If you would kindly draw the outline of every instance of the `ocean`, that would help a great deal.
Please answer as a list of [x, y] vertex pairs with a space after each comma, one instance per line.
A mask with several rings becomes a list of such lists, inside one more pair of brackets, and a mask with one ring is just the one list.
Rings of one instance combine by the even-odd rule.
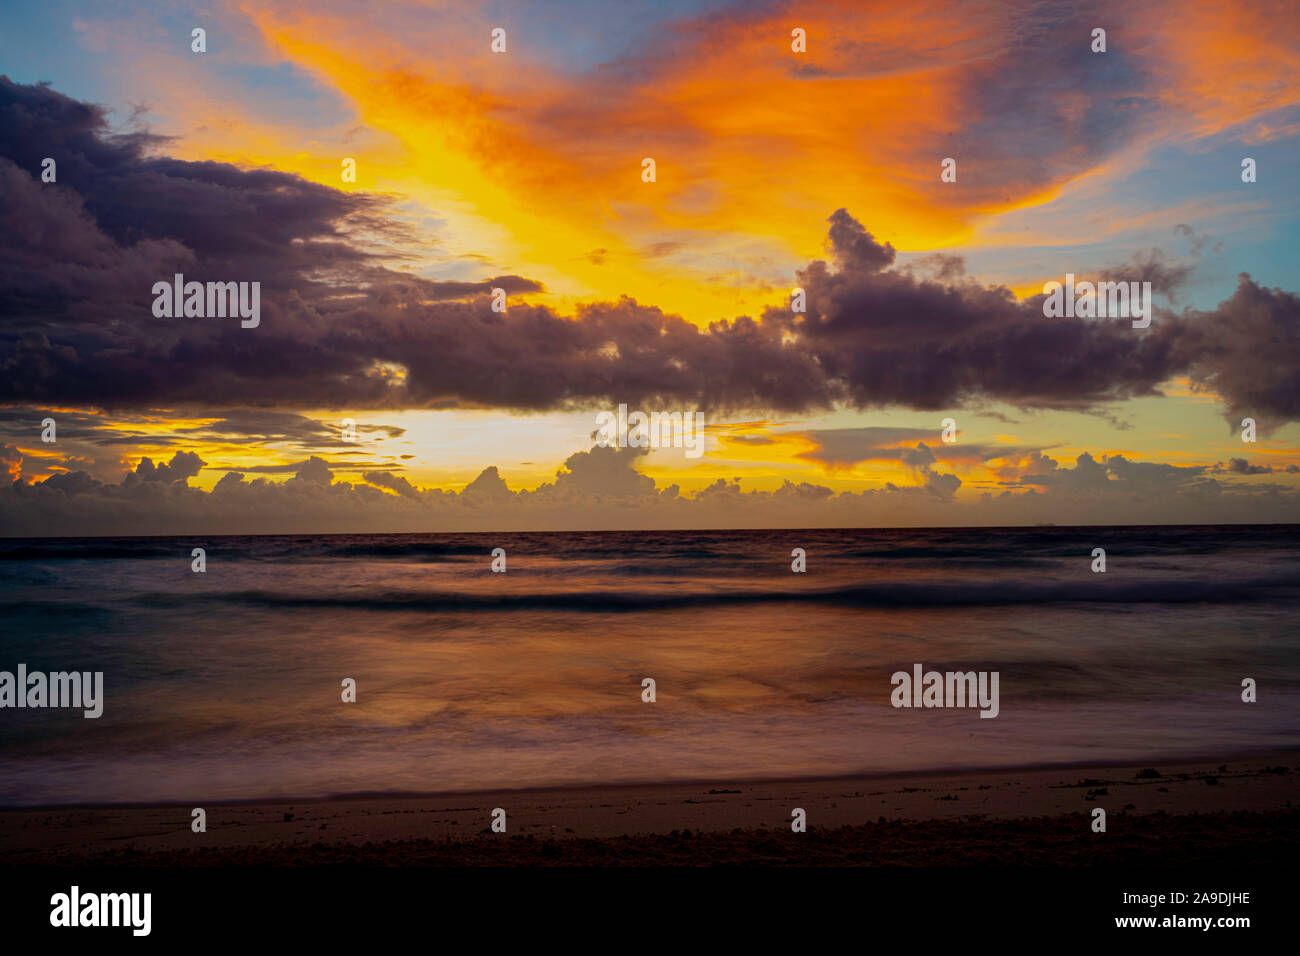
[[[1300, 541], [1293, 526], [243, 536], [0, 540], [0, 670], [104, 672], [104, 712], [97, 720], [71, 709], [0, 709], [0, 806], [149, 803], [675, 781], [713, 781], [1226, 756], [1295, 745], [1300, 724]], [[927, 670], [999, 672], [999, 714], [984, 720], [975, 708], [893, 708], [891, 675], [917, 665]], [[1243, 678], [1257, 681], [1258, 703], [1241, 701]], [[491, 572], [493, 548], [506, 549], [507, 572]], [[806, 550], [807, 572], [791, 572], [793, 548]], [[341, 701], [343, 679], [356, 680], [357, 703]], [[190, 570], [194, 547], [206, 549], [206, 572]], [[1097, 547], [1106, 549], [1106, 573], [1090, 570]], [[642, 701], [643, 678], [655, 680], [656, 701]]]

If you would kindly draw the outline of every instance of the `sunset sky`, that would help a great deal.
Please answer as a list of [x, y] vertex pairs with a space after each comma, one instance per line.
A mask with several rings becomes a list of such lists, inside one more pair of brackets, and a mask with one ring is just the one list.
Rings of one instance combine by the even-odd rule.
[[[1292, 3], [971, 3], [490, 2], [153, 4], [45, 2], [0, 7], [0, 368], [0, 458], [14, 483], [0, 492], [0, 534], [544, 527], [1293, 521], [1300, 517], [1300, 10]], [[622, 403], [648, 411], [704, 410], [709, 422], [707, 453], [593, 449], [594, 414]], [[1157, 311], [1147, 330], [1122, 319], [1046, 319], [1040, 290], [1068, 274], [1152, 281]], [[180, 271], [187, 279], [262, 282], [261, 326], [214, 318], [155, 318], [150, 287]], [[507, 312], [491, 311], [491, 288], [507, 289]], [[793, 288], [807, 290], [807, 314], [790, 311]], [[340, 440], [342, 419], [356, 420], [360, 442]], [[57, 160], [57, 182], [41, 182], [42, 158]], [[941, 420], [957, 421], [958, 442], [940, 441]], [[41, 443], [44, 418], [57, 420], [58, 442]], [[1242, 442], [1242, 418], [1256, 419], [1258, 441]], [[941, 161], [956, 159], [957, 182], [941, 182]], [[205, 29], [207, 53], [191, 52], [193, 28]], [[793, 29], [806, 30], [807, 52], [791, 51]], [[495, 27], [506, 30], [506, 53], [490, 50]], [[1244, 157], [1256, 160], [1257, 182], [1242, 182]], [[1106, 29], [1106, 53], [1091, 51], [1095, 27]], [[655, 159], [656, 182], [642, 181], [643, 158]], [[341, 178], [344, 158], [356, 160], [356, 183]]]

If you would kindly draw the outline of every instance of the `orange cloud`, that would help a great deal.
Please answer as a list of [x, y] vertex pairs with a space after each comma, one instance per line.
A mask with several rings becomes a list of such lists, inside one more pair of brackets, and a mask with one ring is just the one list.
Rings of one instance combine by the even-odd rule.
[[1276, 115], [1295, 108], [1300, 87], [1300, 7], [1290, 3], [1236, 4], [1226, 5], [1208, 0], [1195, 0], [1172, 7], [1154, 7], [1143, 11], [1131, 30], [1136, 35], [1147, 34], [1154, 68], [1161, 76], [1160, 93], [1164, 105], [1189, 134], [1200, 137], [1235, 129], [1252, 141], [1265, 141], [1300, 133], [1300, 117]]
[[[425, 35], [397, 36], [363, 18], [287, 9], [249, 12], [277, 53], [352, 100], [363, 124], [402, 143], [404, 168], [380, 159], [376, 177], [435, 208], [458, 207], [461, 237], [512, 270], [534, 276], [563, 296], [612, 298], [625, 293], [701, 323], [740, 311], [754, 311], [787, 293], [782, 279], [822, 248], [825, 216], [838, 207], [860, 210], [872, 232], [902, 249], [924, 249], [961, 243], [981, 218], [1047, 201], [1102, 160], [1076, 149], [1077, 130], [1046, 157], [973, 150], [971, 127], [1005, 119], [990, 112], [1012, 108], [981, 97], [980, 85], [1017, 68], [1012, 15], [989, 8], [959, 18], [938, 3], [916, 6], [842, 4], [788, 13], [767, 8], [681, 22], [643, 56], [580, 75], [567, 73], [517, 36], [509, 54], [488, 51], [488, 23], [462, 14], [432, 44]], [[952, 153], [959, 159], [959, 186], [939, 182], [940, 161]], [[1057, 104], [1062, 123], [1082, 123], [1083, 104], [1065, 97]], [[792, 53], [789, 29], [796, 23], [808, 32], [808, 53]], [[642, 182], [642, 158], [656, 159], [657, 182]]]

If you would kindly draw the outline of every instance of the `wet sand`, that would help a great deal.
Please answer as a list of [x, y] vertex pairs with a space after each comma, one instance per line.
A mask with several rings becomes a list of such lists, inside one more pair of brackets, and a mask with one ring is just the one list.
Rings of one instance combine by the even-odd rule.
[[[1153, 765], [958, 772], [903, 776], [590, 787], [171, 806], [0, 810], [0, 857], [7, 865], [323, 865], [337, 863], [385, 865], [662, 865], [666, 864], [1058, 865], [1278, 862], [1294, 855], [1300, 842], [1297, 783], [1300, 750], [1225, 760]], [[191, 832], [192, 806], [204, 806], [208, 831]], [[1107, 812], [1107, 833], [1092, 833], [1092, 810], [1099, 806]], [[791, 812], [806, 810], [807, 833], [793, 833]], [[492, 811], [506, 810], [506, 833], [491, 832]]]

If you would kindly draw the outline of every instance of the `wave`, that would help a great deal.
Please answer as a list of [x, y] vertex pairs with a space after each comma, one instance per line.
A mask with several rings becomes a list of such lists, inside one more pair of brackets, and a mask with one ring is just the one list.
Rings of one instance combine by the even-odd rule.
[[121, 539], [117, 540], [67, 540], [13, 543], [0, 543], [0, 561], [24, 561], [144, 559], [176, 558], [181, 549], [179, 545], [173, 544], [167, 545], [144, 540]]
[[1247, 551], [1280, 553], [1296, 558], [1295, 526], [1235, 526], [914, 529], [817, 529], [706, 531], [432, 533], [336, 535], [192, 535], [168, 537], [112, 538], [0, 539], [0, 562], [87, 560], [173, 560], [198, 545], [228, 561], [277, 561], [287, 559], [351, 559], [445, 561], [488, 556], [494, 547], [503, 546], [509, 552], [565, 558], [616, 559], [622, 562], [671, 560], [679, 562], [761, 564], [800, 545], [823, 560], [846, 561], [870, 560], [964, 562], [971, 566], [1017, 562], [1020, 566], [1087, 553], [1097, 545], [1135, 558]]
[[363, 595], [338, 593], [308, 594], [250, 589], [190, 594], [158, 593], [137, 595], [131, 601], [144, 606], [187, 606], [200, 602], [287, 609], [328, 608], [385, 611], [488, 611], [543, 610], [617, 613], [697, 607], [797, 603], [865, 608], [987, 607], [1073, 603], [1104, 604], [1209, 604], [1295, 600], [1300, 594], [1300, 581], [1293, 575], [1236, 580], [1189, 578], [1179, 580], [1036, 582], [906, 582], [859, 584], [817, 589], [687, 590], [676, 586], [662, 591], [543, 591], [526, 593], [442, 591], [387, 591]]

